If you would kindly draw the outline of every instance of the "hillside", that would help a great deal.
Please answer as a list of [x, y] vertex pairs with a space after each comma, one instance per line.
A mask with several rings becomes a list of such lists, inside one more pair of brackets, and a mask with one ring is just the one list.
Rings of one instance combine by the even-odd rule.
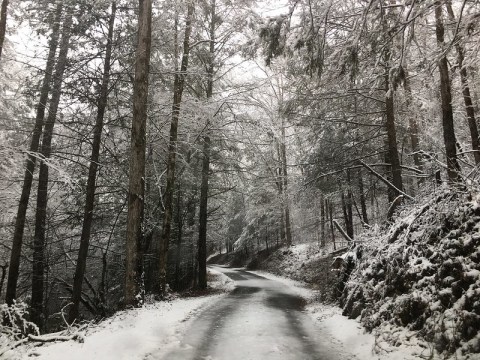
[[479, 359], [480, 346], [480, 196], [467, 192], [463, 193], [446, 192], [431, 195], [422, 205], [405, 208], [391, 226], [383, 229], [378, 228], [362, 236], [367, 241], [362, 248], [362, 257], [357, 263], [340, 301], [344, 307], [343, 314], [352, 317], [360, 316], [361, 323], [369, 330], [375, 330], [392, 343], [397, 344], [420, 338], [430, 342], [439, 354], [456, 354], [458, 358]]

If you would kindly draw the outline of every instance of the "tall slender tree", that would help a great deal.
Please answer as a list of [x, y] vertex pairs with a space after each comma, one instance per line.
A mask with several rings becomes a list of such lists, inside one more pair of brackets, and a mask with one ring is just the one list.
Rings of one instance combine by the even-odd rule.
[[[200, 196], [199, 225], [198, 252], [198, 287], [204, 290], [207, 286], [207, 273], [206, 269], [207, 249], [206, 241], [207, 237], [208, 207], [209, 174], [210, 166], [210, 146], [211, 141], [209, 133], [210, 121], [208, 118], [205, 127], [205, 134], [203, 140], [203, 151], [202, 170]], [[209, 48], [207, 68], [207, 78], [206, 95], [207, 101], [213, 97], [213, 89], [215, 62], [215, 41], [216, 19], [216, 0], [211, 0], [210, 7], [210, 14], [211, 18], [209, 26]]]
[[183, 46], [183, 52], [180, 71], [176, 72], [174, 81], [172, 115], [170, 127], [170, 132], [167, 161], [166, 180], [164, 203], [165, 208], [164, 213], [162, 230], [160, 238], [161, 245], [160, 246], [161, 251], [159, 259], [159, 279], [158, 290], [160, 295], [164, 295], [166, 290], [167, 278], [166, 273], [168, 248], [172, 224], [173, 212], [173, 200], [175, 184], [175, 172], [177, 145], [178, 127], [183, 92], [185, 85], [186, 73], [188, 69], [190, 50], [190, 37], [192, 29], [192, 23], [194, 11], [194, 1], [188, 0], [187, 13]]
[[32, 295], [31, 302], [31, 315], [32, 321], [42, 329], [44, 325], [43, 320], [44, 284], [46, 233], [49, 175], [49, 167], [48, 163], [52, 150], [52, 142], [54, 126], [56, 121], [62, 91], [63, 79], [67, 62], [67, 58], [70, 46], [70, 40], [72, 33], [73, 6], [69, 4], [63, 24], [58, 57], [53, 78], [53, 82], [52, 93], [49, 105], [47, 118], [45, 124], [42, 136], [42, 143], [40, 151], [41, 158], [39, 174], [35, 218], [35, 223], [33, 247]]
[[[473, 103], [469, 84], [467, 68], [464, 63], [464, 56], [465, 50], [461, 43], [457, 40], [455, 44], [457, 55], [457, 63], [459, 70], [462, 89], [462, 93], [470, 132], [472, 148], [476, 165], [480, 164], [480, 142], [478, 128], [475, 113], [475, 109]], [[451, 21], [455, 21], [455, 17], [451, 2], [452, 1], [448, 0], [446, 3], [447, 12]]]
[[24, 179], [19, 203], [17, 211], [10, 260], [10, 265], [8, 274], [6, 296], [6, 303], [11, 306], [16, 298], [16, 293], [20, 264], [23, 239], [26, 217], [30, 196], [37, 156], [36, 153], [38, 150], [44, 122], [46, 108], [51, 85], [52, 77], [55, 65], [55, 56], [57, 49], [60, 32], [61, 19], [63, 8], [63, 0], [57, 0], [55, 14], [49, 42], [49, 48], [42, 85], [40, 91], [39, 100], [36, 107], [35, 123], [30, 142], [29, 151], [25, 165]]
[[144, 187], [147, 113], [148, 101], [148, 80], [150, 63], [151, 43], [152, 0], [139, 0], [139, 13], [135, 67], [135, 74], [133, 90], [133, 112], [129, 171], [128, 206], [126, 240], [125, 296], [125, 306], [138, 306], [140, 301], [139, 296], [141, 277], [141, 265], [142, 259], [140, 253], [142, 234], [142, 227], [144, 207]]
[[438, 67], [440, 75], [440, 89], [441, 97], [442, 119], [443, 133], [447, 163], [447, 170], [449, 182], [454, 183], [458, 181], [459, 177], [460, 167], [457, 159], [455, 131], [454, 127], [451, 84], [446, 54], [443, 53], [445, 49], [444, 37], [445, 30], [443, 20], [443, 1], [435, 1], [435, 23], [436, 37], [439, 48], [442, 53], [438, 62]]
[[112, 1], [111, 12], [109, 20], [102, 81], [99, 91], [96, 120], [93, 135], [92, 151], [87, 182], [86, 195], [80, 246], [77, 260], [72, 293], [72, 304], [69, 310], [68, 320], [71, 324], [77, 318], [78, 314], [82, 291], [83, 280], [85, 273], [93, 216], [96, 185], [96, 179], [99, 160], [100, 147], [105, 113], [108, 98], [111, 62], [112, 51], [116, 10], [116, 2]]

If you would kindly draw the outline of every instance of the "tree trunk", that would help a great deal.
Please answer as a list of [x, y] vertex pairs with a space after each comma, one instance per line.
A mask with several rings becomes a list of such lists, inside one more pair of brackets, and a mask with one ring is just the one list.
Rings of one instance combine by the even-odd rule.
[[136, 49], [135, 74], [133, 89], [133, 111], [129, 173], [128, 204], [126, 239], [125, 301], [125, 306], [138, 306], [141, 278], [140, 266], [142, 262], [141, 253], [142, 226], [144, 209], [144, 196], [145, 190], [144, 185], [146, 141], [146, 130], [148, 99], [148, 80], [150, 63], [151, 41], [152, 0], [139, 0], [138, 40]]
[[369, 224], [368, 217], [366, 202], [366, 200], [364, 190], [363, 177], [361, 169], [359, 169], [358, 174], [358, 182], [360, 197], [360, 202], [362, 215], [362, 219], [363, 223], [367, 225]]
[[346, 197], [344, 191], [342, 191], [341, 197], [343, 214], [344, 216], [344, 221], [345, 225], [346, 233], [349, 238], [353, 238], [352, 235], [353, 231], [352, 220], [351, 215], [352, 217], [352, 209], [350, 204], [349, 203], [349, 199], [348, 190]]
[[9, 1], [10, 0], [3, 0], [1, 5], [0, 14], [0, 58], [2, 54], [3, 47], [6, 31], [7, 12]]
[[35, 220], [35, 225], [33, 247], [32, 297], [31, 298], [31, 321], [38, 325], [40, 329], [43, 329], [43, 323], [44, 281], [46, 234], [46, 226], [49, 174], [48, 159], [50, 158], [52, 137], [62, 91], [63, 77], [66, 66], [72, 30], [72, 9], [69, 9], [63, 24], [62, 37], [60, 43], [59, 55], [54, 74], [52, 92], [47, 119], [45, 123], [42, 139], [41, 153], [42, 159], [40, 165]]
[[331, 228], [332, 242], [333, 242], [334, 250], [336, 250], [335, 233], [333, 221], [333, 205], [329, 200], [329, 209], [328, 207], [329, 212], [330, 230]]
[[282, 138], [280, 147], [282, 172], [283, 191], [285, 222], [285, 238], [287, 247], [292, 245], [292, 239], [291, 226], [289, 205], [288, 186], [287, 158], [286, 155], [286, 143], [285, 128], [282, 116], [282, 125], [281, 134]]
[[180, 288], [179, 282], [179, 277], [181, 264], [182, 246], [183, 229], [182, 208], [182, 200], [181, 181], [178, 186], [177, 197], [177, 209], [176, 213], [177, 233], [176, 247], [175, 260], [175, 269], [174, 280], [175, 288], [178, 289]]
[[[412, 109], [413, 103], [413, 97], [407, 70], [405, 68], [405, 74], [404, 87], [406, 98], [406, 105], [407, 109], [411, 109], [411, 113], [408, 117], [409, 124], [408, 129], [408, 134], [410, 139], [410, 143], [413, 154], [413, 158], [415, 166], [418, 170], [423, 170], [423, 166], [419, 152], [420, 151], [419, 140], [419, 131], [418, 124], [416, 119], [417, 109], [415, 108]], [[421, 183], [422, 179], [417, 182]]]
[[[210, 158], [210, 144], [211, 142], [209, 134], [209, 121], [207, 118], [205, 129], [206, 134], [203, 140], [203, 152], [201, 186], [200, 197], [199, 220], [198, 258], [198, 278], [199, 276], [198, 287], [204, 290], [207, 286], [207, 272], [206, 267], [207, 247], [206, 243], [207, 233], [208, 211], [209, 170]], [[215, 38], [216, 16], [216, 0], [211, 0], [211, 17], [209, 33], [210, 38], [209, 51], [209, 57], [207, 67], [207, 80], [206, 95], [207, 99], [211, 99], [213, 92], [213, 82], [215, 59]]]
[[321, 238], [320, 241], [320, 245], [321, 247], [325, 247], [325, 200], [323, 194], [322, 194], [320, 198], [320, 234]]
[[162, 230], [160, 240], [163, 244], [160, 247], [162, 250], [159, 261], [159, 278], [158, 291], [160, 295], [165, 296], [167, 280], [167, 257], [172, 223], [173, 195], [175, 184], [175, 167], [177, 146], [178, 128], [178, 124], [186, 74], [188, 67], [190, 47], [190, 38], [192, 27], [192, 20], [194, 9], [193, 2], [189, 2], [187, 14], [183, 47], [183, 53], [180, 71], [175, 74], [174, 87], [174, 94], [172, 110], [172, 116], [168, 152], [166, 178], [166, 184], [164, 200], [165, 207]]
[[16, 298], [16, 291], [19, 273], [20, 261], [26, 217], [33, 179], [33, 177], [37, 156], [33, 154], [38, 151], [40, 139], [42, 132], [46, 106], [50, 90], [50, 86], [55, 63], [55, 54], [57, 49], [60, 30], [60, 23], [63, 7], [62, 1], [58, 1], [56, 9], [54, 22], [52, 26], [52, 32], [49, 44], [49, 51], [46, 64], [44, 77], [40, 91], [40, 95], [36, 110], [35, 124], [29, 148], [29, 154], [26, 160], [24, 178], [21, 195], [17, 211], [10, 260], [10, 265], [8, 274], [6, 296], [6, 303], [11, 306]]
[[0, 278], [0, 297], [1, 299], [2, 289], [3, 291], [3, 286], [7, 272], [8, 266], [8, 264], [4, 265], [1, 265], [0, 267], [2, 270], [2, 274]]
[[[390, 54], [388, 54], [385, 59], [386, 63], [385, 85], [386, 89], [385, 104], [387, 137], [388, 145], [388, 157], [391, 165], [392, 181], [393, 185], [400, 190], [403, 190], [402, 174], [397, 145], [394, 105], [394, 93], [393, 86], [391, 86], [389, 77], [390, 69], [388, 63], [390, 60]], [[399, 195], [399, 193], [395, 191], [395, 197]]]
[[[444, 140], [446, 152], [448, 178], [450, 183], [456, 183], [459, 179], [460, 166], [457, 159], [455, 134], [454, 129], [452, 102], [451, 87], [447, 60], [446, 56], [442, 56], [438, 62], [440, 77], [440, 86], [442, 109], [442, 120]], [[444, 28], [442, 16], [442, 1], [435, 1], [435, 8], [436, 32], [437, 43], [443, 52], [444, 44]]]
[[[472, 148], [474, 155], [475, 163], [480, 165], [480, 149], [479, 134], [475, 114], [475, 110], [473, 104], [468, 81], [468, 75], [467, 68], [463, 65], [464, 59], [464, 47], [457, 41], [455, 46], [457, 53], [457, 58], [460, 75], [462, 90], [467, 117], [471, 138]], [[447, 1], [446, 5], [450, 20], [455, 21], [454, 13], [451, 5], [451, 1]]]
[[108, 92], [110, 73], [113, 36], [116, 8], [116, 3], [112, 2], [111, 13], [109, 20], [107, 40], [102, 81], [99, 95], [96, 121], [93, 133], [93, 139], [92, 150], [87, 183], [83, 222], [80, 244], [73, 285], [72, 294], [72, 305], [69, 310], [68, 322], [71, 323], [77, 318], [81, 299], [83, 278], [84, 278], [90, 239], [93, 216], [97, 172], [104, 118], [108, 97]]

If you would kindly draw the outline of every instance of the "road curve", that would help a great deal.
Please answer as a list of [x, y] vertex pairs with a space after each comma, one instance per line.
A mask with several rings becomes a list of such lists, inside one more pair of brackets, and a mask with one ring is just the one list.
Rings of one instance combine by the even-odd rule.
[[212, 304], [196, 317], [187, 331], [179, 348], [158, 358], [166, 360], [302, 360], [338, 360], [355, 359], [353, 355], [345, 354], [345, 350], [323, 340], [322, 334], [303, 311], [305, 300], [294, 293], [287, 286], [241, 269], [215, 268], [236, 281], [236, 288], [227, 296]]

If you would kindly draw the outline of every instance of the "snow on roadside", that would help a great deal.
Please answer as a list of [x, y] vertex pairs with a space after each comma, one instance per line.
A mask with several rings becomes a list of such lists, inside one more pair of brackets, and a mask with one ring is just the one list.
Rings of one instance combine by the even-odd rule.
[[305, 310], [306, 312], [323, 334], [330, 337], [329, 341], [336, 343], [347, 349], [356, 356], [359, 360], [414, 360], [429, 354], [430, 350], [420, 346], [407, 346], [393, 347], [385, 342], [381, 341], [373, 334], [367, 333], [363, 327], [357, 320], [349, 319], [341, 314], [342, 310], [338, 307], [323, 304], [316, 301], [318, 291], [306, 288], [306, 284], [301, 282], [262, 271], [248, 271], [252, 273], [281, 283], [285, 285], [298, 295], [306, 299], [308, 303]]
[[209, 284], [212, 289], [225, 293], [200, 297], [182, 298], [177, 298], [167, 302], [159, 302], [146, 305], [142, 308], [122, 311], [96, 325], [90, 326], [80, 333], [84, 339], [83, 343], [71, 341], [51, 343], [38, 347], [28, 344], [10, 351], [4, 355], [1, 359], [18, 360], [25, 360], [35, 358], [41, 360], [64, 360], [67, 355], [70, 360], [96, 359], [107, 360], [130, 360], [143, 359], [160, 348], [165, 353], [179, 345], [189, 324], [189, 319], [194, 318], [196, 314], [209, 304], [218, 300], [235, 287], [234, 282], [224, 274], [212, 269], [208, 269], [213, 281]]
[[[215, 295], [195, 298], [177, 299], [170, 302], [161, 302], [147, 305], [142, 308], [122, 311], [97, 325], [89, 328], [85, 333], [83, 343], [71, 341], [33, 348], [24, 355], [22, 359], [27, 359], [32, 355], [41, 360], [64, 360], [67, 353], [69, 360], [99, 359], [106, 360], [129, 360], [142, 359], [156, 349], [161, 348], [165, 351], [179, 343], [186, 327], [187, 320], [195, 315], [201, 308], [224, 295]], [[15, 359], [14, 354], [10, 356], [6, 358]]]
[[208, 266], [208, 273], [212, 276], [214, 281], [209, 282], [209, 287], [213, 288], [214, 289], [226, 292], [232, 291], [235, 287], [235, 282], [231, 278], [226, 275], [215, 266]]
[[291, 289], [296, 295], [300, 296], [309, 301], [316, 299], [316, 291], [307, 288], [305, 283], [298, 281], [285, 277], [275, 275], [264, 271], [259, 270], [251, 271], [253, 270], [248, 270], [249, 273], [255, 274], [266, 278], [272, 280], [279, 282], [285, 285]]

